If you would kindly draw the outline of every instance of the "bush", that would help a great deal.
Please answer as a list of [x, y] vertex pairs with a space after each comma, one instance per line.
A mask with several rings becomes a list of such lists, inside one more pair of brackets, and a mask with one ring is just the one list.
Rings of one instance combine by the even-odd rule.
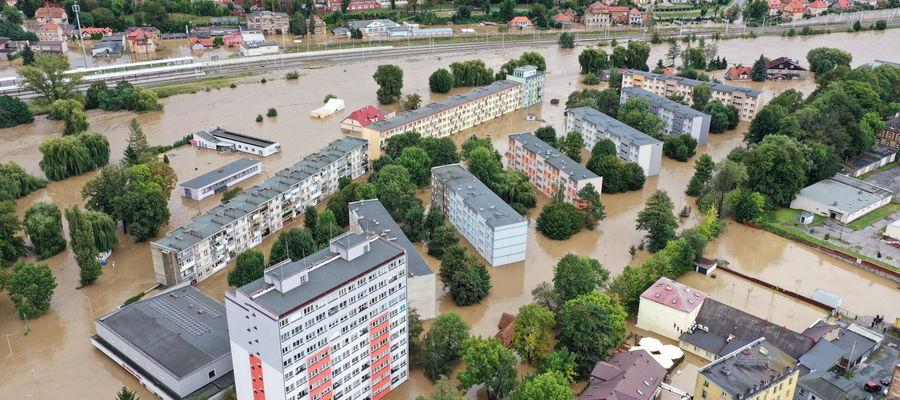
[[887, 24], [885, 20], [879, 20], [874, 24], [874, 28], [877, 30], [884, 30], [887, 28]]
[[234, 83], [232, 83], [228, 86], [231, 88], [232, 88], [232, 89], [237, 87], [238, 86]]
[[600, 83], [601, 81], [599, 77], [595, 74], [593, 72], [589, 72], [585, 77], [582, 82], [587, 85], [596, 85]]
[[697, 141], [691, 135], [683, 134], [685, 135], [671, 136], [666, 136], [664, 140], [663, 152], [667, 156], [673, 159], [684, 162], [693, 157], [696, 152]]
[[261, 83], [265, 84], [267, 81], [267, 79], [263, 78], [261, 79]]
[[292, 71], [285, 74], [285, 79], [290, 80], [295, 80], [299, 78], [299, 73], [296, 71]]
[[256, 118], [256, 122], [263, 122], [264, 118], [263, 118], [262, 114], [258, 114], [258, 116]]
[[266, 117], [276, 117], [278, 114], [276, 109], [274, 108], [269, 108], [266, 115], [268, 116]]
[[547, 237], [554, 240], [564, 240], [579, 232], [583, 226], [583, 219], [580, 211], [572, 204], [563, 202], [547, 204], [542, 210], [536, 221], [536, 229]]
[[19, 99], [9, 96], [0, 96], [0, 128], [4, 128], [33, 122], [34, 120], [33, 116], [26, 103]]

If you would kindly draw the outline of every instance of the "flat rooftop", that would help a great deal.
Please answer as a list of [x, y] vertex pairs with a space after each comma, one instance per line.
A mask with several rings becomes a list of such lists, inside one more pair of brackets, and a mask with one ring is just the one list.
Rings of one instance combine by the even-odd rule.
[[238, 142], [259, 147], [267, 147], [274, 144], [277, 144], [277, 142], [257, 137], [247, 135], [227, 130], [218, 126], [217, 126], [208, 130], [204, 131], [216, 138]]
[[841, 174], [836, 175], [813, 184], [804, 188], [798, 193], [796, 197], [804, 197], [848, 214], [853, 214], [893, 195], [893, 191]]
[[253, 166], [261, 164], [260, 160], [255, 160], [247, 158], [242, 158], [240, 159], [225, 165], [220, 168], [197, 177], [179, 185], [181, 186], [194, 189], [200, 189], [228, 178], [235, 174]]
[[698, 86], [702, 84], [707, 84], [713, 91], [727, 92], [729, 93], [738, 92], [751, 97], [757, 97], [763, 93], [758, 90], [712, 82], [706, 82], [678, 76], [672, 76], [636, 70], [629, 70], [624, 73], [626, 74], [641, 75], [647, 78], [654, 79], [658, 79], [678, 82], [685, 85], [692, 86]]
[[621, 88], [623, 96], [629, 98], [635, 97], [644, 99], [653, 106], [667, 110], [679, 115], [690, 118], [701, 117], [711, 117], [707, 114], [703, 113], [683, 104], [655, 94], [638, 87], [633, 86]]
[[124, 341], [133, 346], [163, 367], [180, 378], [188, 375], [200, 368], [230, 353], [230, 345], [224, 306], [189, 284], [166, 291], [129, 305], [100, 318], [95, 322], [105, 326]]
[[359, 224], [365, 231], [377, 234], [389, 240], [393, 239], [394, 243], [406, 249], [407, 253], [407, 264], [408, 276], [411, 278], [419, 276], [433, 275], [434, 273], [421, 255], [393, 219], [378, 199], [372, 199], [353, 202], [349, 203], [348, 208], [361, 217]]
[[639, 146], [644, 145], [658, 144], [662, 142], [617, 120], [605, 114], [590, 107], [580, 107], [567, 110], [566, 113], [571, 114], [596, 126], [601, 130], [613, 136], [618, 137], [621, 141]]
[[765, 340], [765, 338], [760, 338], [724, 356], [700, 369], [699, 373], [735, 398], [739, 394], [743, 394], [742, 398], [750, 398], [753, 394], [763, 390], [771, 384], [792, 373], [797, 367], [796, 360]]
[[535, 136], [529, 132], [509, 135], [509, 137], [514, 140], [520, 143], [531, 152], [539, 155], [547, 163], [568, 175], [575, 180], [591, 179], [600, 177], [579, 163], [573, 160], [561, 152]]
[[661, 277], [655, 283], [642, 293], [641, 298], [649, 300], [683, 312], [690, 312], [699, 307], [708, 296], [706, 293], [690, 287], [665, 277]]
[[484, 184], [459, 164], [452, 164], [432, 168], [433, 179], [441, 179], [447, 186], [447, 191], [457, 193], [463, 198], [463, 202], [470, 210], [483, 218], [488, 226], [495, 228], [525, 222], [525, 219]]

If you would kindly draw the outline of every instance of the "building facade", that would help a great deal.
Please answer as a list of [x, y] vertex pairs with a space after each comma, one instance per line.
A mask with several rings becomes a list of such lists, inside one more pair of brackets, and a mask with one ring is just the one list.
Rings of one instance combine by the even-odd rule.
[[491, 266], [498, 266], [526, 260], [527, 221], [485, 185], [459, 164], [451, 164], [431, 168], [432, 205], [440, 208], [454, 227], [464, 236]]
[[220, 192], [224, 191], [228, 188], [240, 182], [256, 175], [262, 172], [262, 166], [261, 161], [243, 158], [226, 165], [218, 169], [207, 173], [183, 183], [179, 184], [179, 191], [183, 197], [187, 197], [195, 200], [200, 200]]
[[900, 149], [900, 116], [895, 116], [886, 122], [883, 131], [876, 133], [876, 139], [878, 143], [884, 146]]
[[267, 269], [262, 278], [226, 293], [225, 298], [237, 398], [259, 400], [381, 399], [408, 378], [407, 322], [408, 314], [406, 296], [407, 256], [403, 248], [382, 237], [348, 232], [331, 240], [329, 247], [300, 260], [282, 262]]
[[218, 151], [233, 151], [242, 152], [259, 156], [266, 157], [281, 151], [280, 144], [275, 141], [247, 135], [227, 130], [219, 126], [215, 126], [206, 130], [200, 131], [193, 134], [193, 141], [195, 145], [200, 148], [212, 149]]
[[42, 25], [47, 23], [62, 24], [69, 24], [68, 16], [64, 8], [58, 7], [42, 7], [35, 10], [34, 18], [37, 23]]
[[766, 70], [766, 78], [773, 80], [782, 80], [805, 79], [807, 74], [807, 69], [801, 66], [797, 60], [793, 60], [787, 57], [780, 57], [773, 60], [766, 62], [765, 66]]
[[48, 23], [38, 27], [38, 28], [33, 31], [38, 36], [39, 40], [48, 41], [67, 41], [68, 37], [64, 33], [62, 28], [58, 24], [52, 23]]
[[705, 293], [665, 277], [661, 277], [641, 295], [639, 302], [639, 310], [636, 327], [659, 334], [677, 341], [683, 332], [688, 331], [695, 321], [704, 300], [709, 296]]
[[621, 160], [638, 164], [643, 169], [645, 176], [653, 176], [659, 174], [662, 154], [662, 142], [590, 107], [581, 107], [566, 110], [565, 131], [577, 131], [581, 133], [587, 148], [591, 148], [599, 141], [603, 139], [611, 139], [616, 146], [617, 155]]
[[697, 376], [694, 398], [704, 400], [736, 399], [745, 400], [789, 400], [793, 398], [799, 375], [798, 361], [770, 343], [763, 337], [737, 349], [700, 369]]
[[130, 28], [125, 31], [127, 47], [129, 51], [135, 54], [149, 54], [154, 53], [158, 48], [158, 43], [160, 39], [160, 33], [159, 29], [152, 27], [142, 27], [138, 28]]
[[275, 34], [288, 33], [290, 20], [288, 15], [282, 12], [260, 11], [260, 12], [248, 14], [246, 16], [247, 29], [259, 30], [266, 34]]
[[157, 282], [170, 286], [183, 282], [197, 282], [222, 269], [241, 251], [255, 247], [265, 238], [281, 230], [283, 226], [300, 217], [306, 206], [315, 205], [339, 189], [338, 181], [342, 177], [356, 178], [368, 171], [368, 144], [363, 138], [345, 137], [331, 143], [321, 150], [306, 157], [291, 167], [280, 171], [261, 184], [247, 189], [226, 204], [216, 206], [187, 225], [170, 231], [162, 238], [150, 244], [151, 254]]
[[891, 202], [893, 195], [892, 191], [846, 175], [838, 174], [823, 180], [806, 187], [801, 190], [790, 204], [790, 208], [803, 210], [837, 220], [843, 223], [849, 223]]
[[563, 194], [565, 200], [575, 205], [579, 205], [580, 201], [578, 192], [589, 183], [593, 185], [597, 192], [601, 192], [603, 179], [585, 167], [530, 133], [521, 133], [508, 136], [509, 148], [505, 155], [507, 168], [523, 172], [540, 192], [551, 198], [555, 195], [561, 186]]
[[636, 86], [662, 97], [681, 96], [685, 99], [690, 99], [694, 87], [704, 84], [710, 87], [711, 91], [710, 101], [718, 100], [727, 105], [732, 105], [739, 110], [739, 119], [746, 121], [751, 121], [762, 106], [762, 91], [710, 82], [703, 82], [698, 80], [634, 70], [629, 70], [623, 73], [622, 88]]
[[624, 104], [629, 98], [641, 98], [647, 101], [651, 112], [665, 122], [665, 126], [659, 132], [667, 135], [689, 135], [695, 139], [699, 145], [706, 145], [708, 138], [711, 116], [669, 99], [649, 92], [637, 87], [621, 88], [620, 102]]
[[520, 107], [523, 108], [543, 102], [544, 74], [534, 66], [529, 65], [515, 68], [513, 74], [507, 76], [507, 79], [523, 84], [520, 92], [521, 102]]

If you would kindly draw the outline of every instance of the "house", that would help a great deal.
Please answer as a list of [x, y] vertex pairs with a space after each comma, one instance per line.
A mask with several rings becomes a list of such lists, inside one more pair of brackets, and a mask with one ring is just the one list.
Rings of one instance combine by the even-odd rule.
[[209, 40], [204, 40], [196, 37], [192, 37], [188, 39], [189, 47], [193, 50], [203, 50], [213, 48], [214, 46], [213, 42]]
[[552, 17], [555, 23], [559, 24], [562, 29], [569, 28], [573, 25], [574, 21], [573, 17], [565, 13], [559, 13]]
[[671, 373], [674, 367], [684, 359], [684, 352], [677, 346], [668, 344], [664, 344], [658, 339], [651, 337], [644, 337], [639, 340], [638, 345], [629, 347], [628, 351], [646, 351], [665, 369]]
[[160, 32], [158, 29], [151, 27], [142, 27], [138, 28], [128, 28], [125, 33], [128, 50], [136, 54], [146, 54], [155, 53], [158, 47], [158, 42], [160, 38]]
[[269, 41], [261, 41], [247, 42], [245, 41], [241, 46], [240, 54], [245, 57], [250, 56], [255, 56], [272, 54], [276, 54], [280, 51], [277, 43]]
[[790, 208], [803, 210], [837, 220], [845, 224], [849, 223], [891, 202], [893, 191], [841, 174], [836, 175], [813, 184], [802, 189], [791, 203]]
[[535, 28], [531, 20], [526, 16], [516, 16], [508, 22], [508, 27], [512, 30], [530, 30]]
[[289, 16], [283, 12], [260, 11], [255, 13], [246, 14], [246, 23], [248, 29], [259, 30], [266, 34], [280, 34], [288, 32], [290, 21]]
[[802, 376], [798, 379], [797, 388], [794, 400], [846, 400], [867, 399], [874, 398], [871, 394], [864, 391], [862, 386], [842, 377], [839, 373], [828, 371], [816, 371]]
[[781, 0], [767, 0], [768, 6], [768, 10], [767, 15], [770, 16], [776, 16], [780, 14], [783, 6]]
[[340, 122], [340, 126], [343, 131], [348, 132], [360, 132], [362, 127], [366, 127], [372, 123], [392, 117], [394, 114], [393, 112], [385, 111], [378, 109], [371, 105], [370, 105], [354, 111]]
[[587, 27], [610, 26], [614, 23], [608, 6], [600, 2], [594, 2], [586, 8], [582, 17], [582, 21]]
[[177, 285], [118, 309], [95, 320], [96, 335], [91, 337], [91, 344], [137, 379], [140, 384], [160, 398], [166, 400], [177, 400], [201, 398], [220, 398], [223, 393], [234, 386], [233, 367], [225, 307], [220, 303], [199, 290], [186, 283]]
[[234, 32], [223, 36], [223, 42], [224, 46], [229, 47], [239, 47], [244, 42], [243, 35], [239, 32]]
[[690, 329], [699, 313], [701, 306], [708, 296], [703, 292], [665, 277], [661, 277], [652, 285], [641, 294], [639, 301], [639, 310], [636, 327], [676, 340], [685, 332]]
[[66, 41], [68, 38], [64, 33], [63, 29], [57, 24], [51, 22], [42, 25], [34, 29], [34, 33], [38, 36], [39, 40], [52, 41]]
[[694, 271], [705, 275], [709, 275], [713, 273], [718, 266], [718, 261], [715, 259], [708, 259], [702, 257], [696, 261]]
[[799, 375], [797, 359], [781, 349], [765, 337], [761, 337], [735, 349], [722, 357], [699, 369], [693, 396], [699, 399], [729, 399], [754, 400], [790, 398], [794, 393]]
[[900, 149], [900, 115], [896, 115], [887, 121], [882, 132], [876, 133], [876, 138], [879, 144], [888, 147]]
[[852, 323], [842, 328], [837, 338], [831, 341], [831, 343], [843, 349], [845, 353], [837, 364], [847, 370], [851, 370], [861, 363], [865, 363], [869, 356], [875, 352], [880, 346], [884, 339], [884, 335], [864, 327], [855, 323]]
[[87, 27], [83, 27], [81, 30], [81, 35], [83, 40], [91, 40], [95, 35], [99, 35], [102, 40], [102, 37], [108, 37], [112, 35], [112, 29], [107, 27], [103, 28]]
[[760, 338], [765, 338], [769, 342], [793, 358], [798, 359], [813, 347], [814, 341], [810, 338], [781, 326], [757, 317], [709, 298], [703, 302], [692, 327], [679, 337], [679, 346], [683, 349], [708, 360], [715, 360], [728, 354]]
[[826, 3], [822, 0], [816, 0], [806, 5], [807, 9], [812, 16], [817, 16], [823, 13], [828, 7]]
[[819, 340], [810, 351], [800, 357], [798, 361], [802, 369], [804, 374], [808, 373], [821, 371], [823, 372], [828, 371], [837, 364], [844, 356], [846, 352], [839, 346], [827, 340]]
[[179, 185], [179, 191], [183, 197], [199, 200], [221, 192], [238, 183], [261, 173], [262, 171], [262, 165], [260, 161], [247, 158], [243, 158], [227, 164], [215, 170], [199, 176]]
[[802, 19], [805, 15], [809, 13], [806, 7], [806, 5], [798, 0], [792, 0], [783, 6], [782, 11], [783, 11], [782, 15], [791, 19], [796, 20]]
[[[376, 0], [351, 0], [347, 7], [347, 11], [371, 10], [381, 8], [381, 4]], [[343, 0], [325, 0], [325, 11], [333, 12], [342, 9]], [[398, 1], [396, 5], [400, 5]]]
[[411, 30], [414, 30], [422, 28], [421, 27], [419, 23], [411, 22], [413, 21], [404, 21], [403, 22], [402, 26]]
[[724, 78], [728, 80], [748, 80], [752, 79], [752, 68], [744, 66], [734, 66], [728, 68], [725, 73]]
[[502, 344], [508, 348], [512, 347], [512, 339], [515, 333], [514, 323], [516, 319], [516, 316], [505, 312], [502, 314], [498, 324], [498, 331], [494, 337], [500, 340]]
[[399, 25], [393, 21], [388, 19], [375, 19], [373, 20], [364, 20], [350, 21], [347, 26], [351, 29], [355, 28], [365, 33], [386, 31], [390, 27], [398, 27]]
[[782, 80], [805, 79], [807, 74], [807, 69], [801, 66], [797, 60], [793, 60], [787, 57], [779, 57], [765, 63], [766, 73], [766, 78], [773, 80]]
[[45, 40], [41, 40], [30, 45], [33, 51], [37, 53], [67, 54], [68, 50], [67, 42], [63, 41]]
[[226, 130], [218, 126], [212, 128], [194, 133], [192, 142], [196, 147], [229, 152], [237, 151], [252, 154], [262, 157], [266, 157], [281, 151], [280, 144], [274, 141]]
[[836, 339], [840, 331], [840, 326], [827, 323], [821, 319], [819, 319], [809, 327], [802, 332], [801, 334], [810, 338], [817, 342], [823, 339], [829, 341]]
[[667, 371], [645, 350], [618, 352], [608, 361], [599, 361], [593, 369], [587, 385], [583, 392], [578, 396], [578, 400], [649, 400], [658, 398]]
[[890, 163], [896, 162], [896, 148], [889, 147], [882, 145], [876, 145], [875, 147], [865, 150], [858, 156], [846, 162], [844, 166], [844, 172], [851, 177], [857, 177], [868, 172], [875, 170]]
[[125, 48], [125, 36], [120, 34], [103, 37], [100, 42], [94, 42], [91, 52], [93, 57], [100, 57], [121, 56]]
[[331, 33], [335, 36], [343, 36], [349, 38], [351, 34], [349, 29], [344, 27], [339, 27], [332, 29]]
[[41, 7], [36, 10], [34, 14], [34, 18], [37, 23], [41, 25], [49, 23], [62, 24], [69, 24], [68, 16], [64, 9], [60, 7]]
[[838, 10], [845, 10], [850, 8], [851, 4], [850, 0], [837, 0], [832, 3], [831, 2], [830, 8]]
[[631, 8], [628, 13], [628, 25], [642, 25], [644, 20], [643, 14], [635, 8]]
[[327, 29], [327, 25], [317, 14], [312, 14], [307, 21], [307, 26], [313, 25], [314, 29], [308, 33], [316, 35], [322, 35], [326, 33]]

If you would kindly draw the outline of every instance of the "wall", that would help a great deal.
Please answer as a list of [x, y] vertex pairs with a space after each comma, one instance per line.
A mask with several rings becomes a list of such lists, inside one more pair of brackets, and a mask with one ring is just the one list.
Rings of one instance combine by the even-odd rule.
[[408, 302], [410, 307], [416, 309], [421, 319], [431, 319], [436, 317], [438, 311], [436, 301], [437, 293], [436, 274], [432, 274], [410, 278], [407, 281]]
[[495, 267], [515, 262], [526, 260], [527, 224], [527, 220], [522, 222], [508, 225], [496, 228], [493, 233], [493, 248], [491, 264]]
[[[682, 332], [687, 331], [696, 318], [696, 316], [702, 304], [697, 306], [691, 313], [684, 312], [642, 297], [640, 297], [639, 310], [636, 327], [659, 334], [674, 340], [678, 340]], [[676, 325], [680, 330], [675, 329]]]

